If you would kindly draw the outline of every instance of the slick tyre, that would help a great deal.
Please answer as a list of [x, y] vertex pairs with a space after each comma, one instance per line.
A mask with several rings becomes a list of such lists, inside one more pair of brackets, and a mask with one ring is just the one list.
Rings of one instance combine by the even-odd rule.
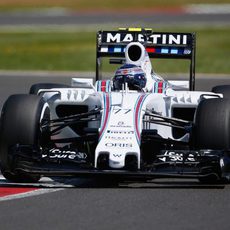
[[31, 175], [28, 173], [20, 173], [15, 170], [15, 161], [14, 148], [17, 144], [38, 146], [40, 137], [40, 120], [47, 114], [48, 106], [47, 107], [42, 98], [36, 95], [11, 95], [5, 103], [3, 107], [1, 118], [0, 139], [0, 163], [2, 173], [5, 178], [13, 182], [36, 182], [40, 179], [40, 175]]
[[29, 94], [38, 94], [39, 90], [44, 89], [60, 88], [70, 88], [70, 86], [62, 84], [54, 83], [40, 83], [32, 85], [30, 89]]
[[212, 92], [216, 93], [223, 94], [223, 98], [225, 98], [230, 99], [230, 85], [218, 85], [220, 86], [216, 86], [212, 88]]
[[[194, 145], [195, 149], [228, 150], [230, 149], [230, 99], [217, 98], [213, 99], [208, 99], [201, 101], [197, 108], [195, 115], [194, 128], [193, 133]], [[221, 179], [221, 170], [217, 167], [214, 174], [204, 177], [199, 178], [199, 182], [207, 184], [212, 184], [221, 182], [220, 177]]]
[[195, 114], [194, 129], [193, 135], [194, 143], [196, 149], [202, 149], [225, 150], [230, 150], [230, 99], [218, 98], [214, 99], [207, 99], [200, 102], [198, 106]]

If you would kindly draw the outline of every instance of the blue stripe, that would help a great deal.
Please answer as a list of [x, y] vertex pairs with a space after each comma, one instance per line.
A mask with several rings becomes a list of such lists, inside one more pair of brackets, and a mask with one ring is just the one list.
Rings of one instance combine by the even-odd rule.
[[121, 47], [114, 47], [114, 52], [117, 53], [121, 53], [122, 51]]
[[125, 52], [125, 48], [127, 47], [121, 46], [115, 46], [112, 45], [108, 46], [108, 52], [111, 53], [120, 53]]
[[[178, 55], [182, 55], [186, 54], [185, 52], [186, 48], [182, 48], [166, 47], [158, 47], [157, 49], [156, 47], [155, 53], [160, 54], [167, 54]], [[110, 45], [107, 47], [101, 47], [101, 49], [107, 49], [107, 52], [112, 53], [124, 53], [126, 49], [126, 47], [124, 46], [118, 46]]]
[[173, 54], [178, 54], [178, 49], [172, 48], [170, 53]]
[[169, 49], [165, 48], [162, 48], [161, 51], [162, 54], [168, 54], [169, 53]]
[[101, 90], [101, 81], [98, 81], [97, 86], [97, 91], [100, 92]]
[[[138, 111], [138, 120], [140, 120], [140, 116], [143, 104], [148, 95], [145, 95], [143, 98]], [[136, 131], [135, 116], [134, 114], [134, 126], [135, 136], [138, 143], [140, 145], [141, 140], [139, 139]], [[139, 101], [142, 96], [143, 95], [140, 95], [137, 100], [134, 108], [135, 113], [136, 115], [136, 108]], [[141, 137], [141, 131], [138, 123], [138, 127], [140, 132], [140, 139]]]
[[178, 51], [178, 54], [183, 55], [184, 51], [184, 48], [180, 48]]
[[[104, 106], [102, 120], [100, 129], [101, 128], [104, 126], [104, 122], [106, 114], [106, 105], [107, 107], [106, 102], [106, 95], [104, 92], [103, 95]], [[103, 132], [100, 137], [99, 140], [102, 138], [103, 134], [105, 129], [104, 128]]]
[[[105, 111], [106, 105], [106, 97], [104, 93], [103, 94], [104, 107], [102, 119], [102, 123], [101, 123], [103, 127], [103, 125], [105, 117], [106, 109]], [[101, 126], [101, 128], [102, 128], [102, 127]]]
[[109, 81], [111, 80], [107, 80], [106, 83], [106, 92], [109, 92]]
[[156, 48], [156, 53], [161, 53], [161, 48]]
[[158, 93], [158, 82], [155, 82], [154, 87], [155, 85], [154, 89], [154, 93]]
[[136, 139], [139, 145], [139, 140], [137, 135], [136, 128], [135, 120], [136, 114], [136, 108], [141, 96], [143, 95], [140, 95], [137, 100], [134, 108], [134, 130]]
[[101, 140], [105, 132], [105, 131], [107, 128], [109, 121], [111, 113], [111, 105], [110, 107], [111, 101], [111, 93], [109, 96], [109, 102], [107, 103], [109, 103], [107, 106], [106, 101], [106, 93], [103, 93], [104, 99], [104, 105], [103, 118], [103, 122], [101, 124], [103, 125], [99, 128], [102, 128], [104, 124], [104, 120], [106, 115], [106, 109], [108, 105], [109, 107], [108, 118], [107, 123], [103, 131], [103, 132], [99, 138], [99, 142]]
[[111, 53], [115, 52], [114, 51], [114, 47], [109, 46], [108, 48], [108, 52]]
[[[148, 95], [145, 95], [144, 98], [143, 98], [141, 103], [140, 106], [138, 113], [138, 120], [140, 120], [140, 118], [142, 107], [144, 103], [144, 102]], [[140, 144], [141, 138], [141, 131], [139, 126], [140, 136], [139, 144]]]

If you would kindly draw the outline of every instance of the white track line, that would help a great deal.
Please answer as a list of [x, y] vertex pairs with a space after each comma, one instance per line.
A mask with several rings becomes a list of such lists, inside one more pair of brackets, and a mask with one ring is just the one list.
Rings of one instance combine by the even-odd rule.
[[[24, 183], [13, 183], [7, 182], [5, 178], [1, 175], [0, 176], [0, 188], [2, 184], [3, 188], [7, 186], [14, 188], [14, 186], [20, 187], [20, 186], [24, 187], [27, 186], [36, 189], [36, 190], [12, 195], [8, 195], [1, 197], [0, 196], [0, 201], [2, 201], [18, 199], [34, 196], [36, 196], [48, 193], [55, 192], [59, 191], [64, 190], [64, 186], [61, 188], [63, 184], [59, 183], [55, 183], [52, 179], [46, 177], [41, 179], [41, 183], [37, 183], [31, 184], [33, 183], [28, 184]], [[42, 187], [44, 188], [39, 188]]]

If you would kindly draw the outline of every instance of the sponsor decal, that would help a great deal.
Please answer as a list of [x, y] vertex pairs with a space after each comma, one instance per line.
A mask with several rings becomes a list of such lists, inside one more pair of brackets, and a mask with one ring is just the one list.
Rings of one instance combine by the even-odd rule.
[[171, 34], [167, 33], [167, 34], [162, 33], [150, 34], [152, 35], [146, 37], [142, 34], [132, 33], [123, 33], [111, 32], [107, 32], [109, 33], [105, 33], [102, 39], [102, 42], [109, 43], [134, 42], [134, 41], [141, 42], [145, 42], [147, 38], [147, 43], [151, 44], [174, 45], [188, 45], [189, 39], [189, 34]]
[[184, 54], [188, 54], [186, 55], [191, 54], [192, 51], [189, 49], [185, 49], [184, 52]]
[[124, 124], [126, 123], [122, 121], [120, 121], [115, 125], [110, 125], [110, 127], [115, 127], [128, 128], [132, 128], [132, 126]]
[[129, 109], [122, 109], [119, 107], [114, 106], [113, 108], [113, 112], [116, 114], [120, 113], [121, 111], [122, 113], [123, 114], [127, 114], [133, 110]]
[[114, 157], [120, 158], [122, 155], [123, 154], [113, 154]]
[[187, 156], [181, 152], [182, 153], [175, 151], [167, 151], [164, 153], [164, 157], [158, 158], [160, 160], [164, 162], [168, 161], [177, 162], [189, 161], [190, 162], [195, 162], [195, 158], [194, 154], [188, 154]]
[[105, 146], [109, 148], [132, 148], [133, 147], [132, 143], [117, 143], [107, 142], [109, 143], [105, 143]]
[[119, 136], [115, 135], [117, 136], [105, 136], [105, 139], [114, 140], [121, 141], [132, 140], [132, 137], [127, 136], [123, 137], [124, 136]]
[[119, 121], [117, 125], [120, 126], [124, 126], [125, 123], [123, 121]]
[[107, 133], [112, 134], [130, 134], [130, 135], [134, 134], [134, 131], [130, 131], [120, 130], [107, 130]]
[[[116, 42], [130, 42], [134, 41], [134, 34], [130, 33], [118, 33], [114, 32], [116, 33], [107, 33], [106, 36], [106, 41], [107, 43]], [[144, 42], [145, 40], [144, 35], [140, 34], [138, 34], [138, 39], [136, 39], [140, 42]]]
[[49, 150], [49, 153], [47, 154], [42, 154], [42, 158], [55, 159], [65, 159], [74, 160], [78, 159], [83, 160], [87, 158], [87, 154], [85, 153], [75, 151], [71, 150], [63, 150], [52, 148], [54, 149]]

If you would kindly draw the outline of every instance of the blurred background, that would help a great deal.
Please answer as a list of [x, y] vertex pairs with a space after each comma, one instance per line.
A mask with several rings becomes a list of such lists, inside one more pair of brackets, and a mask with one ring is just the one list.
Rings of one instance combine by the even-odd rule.
[[[181, 32], [196, 32], [197, 36], [197, 47], [196, 72], [201, 73], [208, 73], [229, 74], [230, 46], [230, 0], [175, 0], [171, 1], [165, 0], [94, 0], [0, 0], [0, 70], [34, 70], [57, 71], [95, 71], [95, 58], [96, 54], [95, 50], [96, 32], [99, 30], [113, 30], [119, 27], [145, 27], [152, 28], [156, 31]], [[187, 65], [179, 61], [174, 62], [165, 60], [163, 65], [160, 60], [154, 60], [153, 63], [156, 71], [160, 73], [182, 73], [187, 71]], [[105, 71], [112, 71], [111, 67], [105, 66]]]

